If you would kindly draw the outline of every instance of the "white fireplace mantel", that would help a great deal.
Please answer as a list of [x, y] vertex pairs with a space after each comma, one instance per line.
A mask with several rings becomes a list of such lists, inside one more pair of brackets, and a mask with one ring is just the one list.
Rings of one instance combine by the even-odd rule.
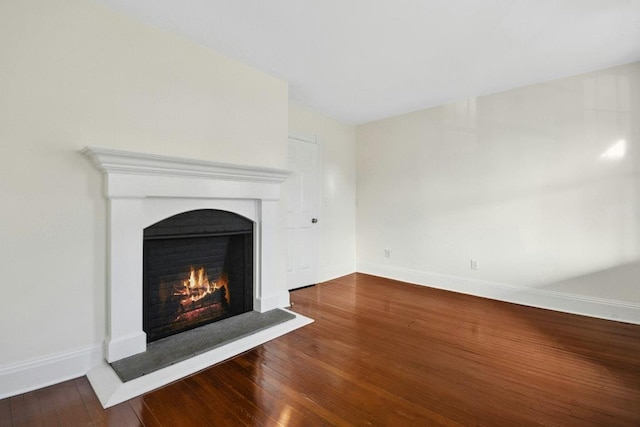
[[125, 151], [119, 150], [88, 147], [81, 151], [92, 159], [99, 169], [109, 173], [126, 173], [139, 174], [195, 177], [235, 181], [249, 181], [281, 184], [288, 176], [290, 172], [277, 169], [243, 166], [199, 160]]
[[261, 312], [289, 306], [289, 295], [284, 283], [279, 283], [277, 271], [278, 203], [281, 184], [290, 173], [282, 170], [242, 166], [108, 149], [87, 147], [83, 151], [105, 175], [105, 193], [108, 203], [108, 335], [106, 342], [106, 360], [111, 362], [146, 351], [146, 335], [142, 328], [142, 287], [143, 229], [156, 222], [179, 213], [199, 209], [221, 209], [241, 215], [255, 222], [254, 310]]

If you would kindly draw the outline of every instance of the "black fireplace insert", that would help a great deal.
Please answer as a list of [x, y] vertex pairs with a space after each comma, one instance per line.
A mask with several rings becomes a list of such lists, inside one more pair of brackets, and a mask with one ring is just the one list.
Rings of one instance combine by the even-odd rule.
[[143, 260], [143, 327], [149, 342], [206, 324], [253, 310], [253, 244], [254, 222], [235, 213], [219, 210], [206, 209], [185, 212], [168, 218], [144, 229]]

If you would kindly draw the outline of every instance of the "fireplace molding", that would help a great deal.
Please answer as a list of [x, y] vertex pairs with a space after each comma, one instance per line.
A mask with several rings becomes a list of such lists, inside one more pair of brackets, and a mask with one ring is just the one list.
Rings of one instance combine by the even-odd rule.
[[142, 329], [142, 280], [143, 232], [144, 228], [172, 215], [195, 209], [222, 209], [241, 215], [255, 222], [254, 259], [254, 310], [261, 312], [289, 306], [289, 295], [283, 283], [279, 283], [277, 270], [278, 204], [280, 185], [289, 175], [287, 171], [257, 167], [249, 167], [197, 160], [100, 148], [87, 147], [83, 151], [105, 175], [104, 195], [108, 200], [108, 233], [107, 266], [108, 303], [107, 312], [108, 334], [105, 345], [105, 357], [108, 363], [146, 351], [146, 335]]
[[289, 171], [267, 168], [243, 166], [192, 159], [166, 156], [93, 147], [87, 147], [81, 151], [91, 158], [99, 169], [109, 174], [114, 173], [124, 173], [148, 175], [164, 175], [176, 177], [192, 177], [225, 180], [230, 181], [246, 181], [281, 184], [288, 176]]

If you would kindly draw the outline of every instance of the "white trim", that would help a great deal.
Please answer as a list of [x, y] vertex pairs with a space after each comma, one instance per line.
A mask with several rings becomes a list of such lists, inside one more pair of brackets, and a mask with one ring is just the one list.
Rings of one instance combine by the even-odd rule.
[[415, 284], [487, 298], [540, 308], [610, 320], [619, 321], [636, 324], [640, 324], [640, 304], [608, 299], [592, 297], [535, 288], [526, 287], [509, 284], [477, 280], [373, 263], [358, 261], [357, 266], [357, 272], [369, 274]]
[[323, 234], [325, 216], [324, 215], [324, 193], [325, 195], [324, 186], [324, 145], [321, 138], [315, 135], [316, 142], [318, 149], [317, 169], [318, 177], [318, 183], [317, 200], [316, 200], [318, 212], [318, 223], [316, 223], [317, 232], [316, 241], [316, 246], [317, 244], [315, 255], [317, 260], [314, 283], [318, 283], [321, 271], [321, 256], [323, 245]]
[[45, 387], [82, 376], [88, 371], [101, 363], [103, 356], [103, 345], [91, 345], [74, 350], [49, 356], [12, 364], [0, 367], [0, 399], [2, 399]]
[[[315, 254], [316, 260], [315, 272], [312, 284], [318, 283], [320, 279], [320, 255], [322, 248], [324, 201], [324, 156], [322, 139], [316, 135], [300, 132], [290, 130], [288, 134], [288, 139], [309, 143], [313, 144], [317, 146], [317, 180], [318, 178], [317, 187], [316, 202], [317, 210], [316, 217], [318, 218], [318, 222], [315, 227], [317, 229]], [[289, 289], [289, 282], [287, 286]]]
[[113, 339], [111, 336], [107, 336], [105, 340], [106, 345], [105, 352], [105, 358], [109, 361], [116, 361], [124, 358], [128, 356], [133, 352], [136, 352], [133, 354], [141, 353], [146, 351], [147, 341], [146, 333], [137, 330], [135, 333]]
[[320, 142], [318, 137], [317, 136], [313, 134], [309, 134], [301, 132], [293, 131], [289, 131], [288, 136], [289, 139], [293, 139], [308, 143], [317, 144]]
[[95, 391], [103, 407], [107, 408], [163, 386], [186, 376], [207, 368], [251, 349], [266, 342], [313, 322], [313, 319], [285, 310], [296, 316], [296, 318], [243, 338], [221, 347], [212, 350], [146, 375], [123, 383], [108, 363], [103, 363], [88, 372], [87, 376]]
[[93, 147], [87, 147], [81, 151], [93, 160], [97, 167], [104, 172], [111, 173], [115, 172], [150, 175], [170, 175], [176, 177], [182, 176], [226, 180], [282, 183], [290, 175], [287, 171], [275, 169], [251, 166], [243, 166], [192, 159], [164, 156], [159, 155]]
[[270, 310], [275, 308], [279, 308], [283, 309], [290, 306], [290, 295], [288, 290], [283, 290], [277, 294], [266, 297], [262, 297], [261, 299], [254, 299], [254, 310], [262, 313]]

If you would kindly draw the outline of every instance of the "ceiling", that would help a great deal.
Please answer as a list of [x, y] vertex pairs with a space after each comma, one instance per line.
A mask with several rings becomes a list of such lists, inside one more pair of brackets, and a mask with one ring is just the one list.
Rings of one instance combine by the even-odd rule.
[[292, 102], [350, 124], [358, 124], [481, 95], [640, 60], [640, 0], [268, 0], [95, 0], [141, 21], [161, 28], [287, 81]]

